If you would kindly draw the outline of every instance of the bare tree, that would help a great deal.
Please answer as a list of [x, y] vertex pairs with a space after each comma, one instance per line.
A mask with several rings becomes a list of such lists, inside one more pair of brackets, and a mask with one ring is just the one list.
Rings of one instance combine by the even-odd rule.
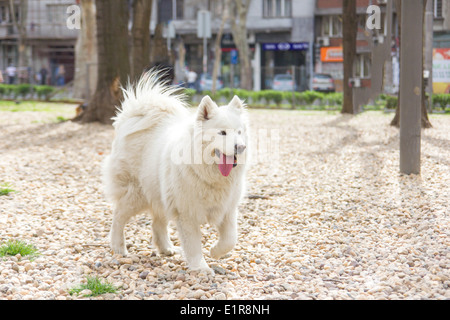
[[247, 38], [247, 14], [251, 0], [232, 0], [230, 3], [230, 9], [229, 11], [231, 16], [236, 17], [236, 19], [232, 19], [231, 28], [234, 41], [238, 51], [240, 64], [241, 84], [241, 88], [251, 90], [253, 81], [252, 76], [251, 59], [251, 53]]
[[215, 58], [213, 68], [212, 77], [213, 81], [212, 86], [212, 94], [214, 95], [216, 91], [216, 89], [218, 73], [220, 65], [222, 53], [221, 48], [221, 40], [226, 22], [229, 18], [228, 10], [229, 6], [230, 0], [221, 0], [222, 2], [222, 8], [223, 8], [221, 24], [218, 32], [216, 36], [214, 50], [215, 54]]
[[342, 113], [354, 114], [355, 110], [353, 102], [353, 91], [350, 85], [350, 80], [353, 76], [353, 64], [355, 59], [356, 53], [357, 22], [356, 7], [356, 0], [345, 0], [343, 3], [343, 44], [344, 66], [344, 74], [343, 85], [344, 91]]
[[149, 66], [150, 60], [150, 26], [149, 28], [152, 5], [152, 0], [134, 0], [132, 9], [133, 11], [132, 39], [131, 54], [131, 59], [130, 63], [131, 67], [131, 74], [132, 78], [138, 78], [144, 69]]
[[9, 9], [10, 17], [12, 21], [14, 28], [17, 29], [18, 35], [18, 48], [19, 56], [18, 67], [19, 81], [22, 82], [28, 79], [22, 75], [27, 74], [27, 63], [26, 50], [27, 34], [26, 23], [28, 11], [28, 0], [20, 0], [19, 5], [20, 10], [19, 15], [19, 20], [16, 19], [16, 9], [14, 4], [14, 0], [9, 0]]
[[128, 27], [129, 13], [127, 1], [119, 0], [96, 0], [96, 12], [98, 55], [98, 80], [95, 94], [90, 100], [86, 110], [73, 120], [84, 122], [92, 122], [97, 121], [107, 124], [113, 123], [111, 119], [115, 114], [116, 107], [119, 105], [122, 95], [120, 88], [121, 83], [125, 84], [128, 79], [130, 68], [129, 61], [128, 38]]
[[78, 98], [89, 99], [94, 92], [97, 84], [97, 49], [96, 26], [95, 0], [80, 0], [82, 16], [81, 27], [75, 48], [75, 65], [74, 88], [74, 96]]
[[152, 64], [158, 63], [169, 64], [173, 64], [168, 53], [167, 40], [163, 37], [163, 33], [164, 23], [158, 23], [155, 28], [151, 51], [151, 60]]

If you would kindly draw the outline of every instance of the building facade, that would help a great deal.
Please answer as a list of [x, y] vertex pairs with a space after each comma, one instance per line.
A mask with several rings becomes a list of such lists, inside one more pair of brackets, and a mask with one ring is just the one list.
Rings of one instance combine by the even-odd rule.
[[[315, 72], [330, 74], [335, 80], [337, 91], [342, 91], [343, 85], [342, 81], [343, 77], [343, 52], [342, 48], [343, 44], [342, 23], [342, 0], [318, 0], [315, 15], [315, 32], [316, 36], [315, 51]], [[372, 67], [372, 50], [374, 42], [393, 41], [392, 50], [394, 56], [398, 49], [395, 40], [397, 36], [394, 31], [391, 39], [386, 39], [388, 22], [386, 18], [386, 5], [387, 1], [367, 0], [357, 0], [357, 16], [358, 22], [356, 58], [354, 64], [354, 72], [353, 77], [358, 80], [358, 85], [362, 87], [368, 87], [371, 85]], [[370, 5], [377, 5], [380, 9], [380, 20], [379, 29], [373, 30], [367, 30], [366, 25], [368, 16], [367, 10]], [[392, 23], [393, 26], [392, 30], [396, 30], [397, 18], [394, 12]]]
[[[293, 73], [299, 90], [308, 88], [313, 65], [314, 21], [315, 0], [252, 0], [249, 5], [247, 17], [248, 42], [251, 49], [251, 58], [253, 70], [253, 84], [254, 90], [269, 89], [272, 85], [275, 74]], [[207, 10], [211, 12], [211, 30], [212, 36], [207, 40], [208, 74], [212, 71], [213, 60], [215, 59], [214, 42], [220, 27], [224, 9], [221, 1], [207, 0], [175, 0], [171, 1], [153, 1], [165, 9], [159, 8], [153, 11], [159, 12], [164, 11], [162, 22], [173, 21], [176, 32], [175, 42], [180, 43], [185, 53], [177, 53], [176, 57], [183, 57], [186, 66], [198, 73], [202, 73], [203, 45], [203, 40], [197, 37], [197, 11], [202, 10]], [[230, 22], [225, 24], [221, 45], [222, 52], [220, 73], [225, 85], [235, 87], [239, 87], [239, 61], [231, 30]]]
[[[10, 65], [19, 66], [19, 50], [25, 50], [26, 70], [18, 70], [18, 76], [17, 81], [26, 82], [41, 82], [40, 73], [42, 69], [46, 70], [45, 82], [49, 84], [62, 84], [73, 79], [74, 69], [74, 47], [79, 30], [72, 30], [67, 27], [66, 22], [68, 17], [67, 8], [71, 5], [76, 4], [76, 1], [68, 0], [29, 0], [25, 2], [26, 8], [20, 7], [21, 1], [14, 0], [14, 18], [12, 15], [9, 0], [0, 0], [0, 69], [4, 70]], [[22, 48], [18, 44], [21, 34], [18, 29], [19, 24], [24, 24], [22, 34], [26, 39]], [[26, 11], [26, 17], [22, 16]]]
[[[290, 74], [295, 78], [296, 90], [310, 89], [312, 73], [326, 73], [333, 76], [338, 91], [342, 90], [343, 68], [342, 45], [342, 0], [250, 0], [247, 15], [247, 39], [250, 47], [254, 90], [272, 89], [275, 76], [281, 74]], [[48, 75], [46, 82], [50, 84], [58, 84], [58, 75], [63, 70], [65, 84], [74, 78], [75, 45], [79, 30], [67, 28], [68, 7], [80, 2], [76, 0], [27, 0], [27, 13], [24, 22], [26, 38], [25, 45], [19, 48], [20, 33], [16, 25], [23, 20], [19, 0], [14, 0], [14, 14], [11, 14], [10, 0], [0, 0], [0, 70], [4, 70], [10, 65], [19, 66], [19, 50], [25, 51], [27, 70], [22, 70], [22, 76], [35, 83], [40, 70], [46, 68]], [[223, 1], [215, 0], [154, 0], [150, 27], [153, 38], [157, 24], [168, 26], [169, 22], [174, 26], [174, 37], [167, 40], [172, 49], [178, 81], [185, 81], [186, 68], [192, 69], [200, 75], [203, 71], [203, 58], [204, 52], [203, 39], [197, 36], [197, 14], [199, 10], [208, 10], [211, 14], [211, 36], [206, 40], [207, 72], [212, 73], [213, 63], [217, 55], [214, 46], [224, 12]], [[394, 6], [392, 20], [386, 19], [386, 4], [394, 0], [357, 0], [358, 27], [357, 40], [357, 58], [354, 64], [354, 77], [362, 88], [371, 86], [374, 73], [372, 64], [374, 44], [378, 42], [391, 43], [392, 62], [390, 66], [390, 91], [395, 92], [398, 79], [398, 21]], [[221, 52], [219, 73], [226, 87], [240, 87], [239, 59], [232, 35], [230, 21], [225, 24], [220, 44]], [[433, 26], [434, 32], [433, 47], [440, 49], [436, 57], [440, 59], [447, 54], [446, 48], [450, 48], [450, 0], [433, 0]], [[366, 27], [367, 9], [370, 5], [378, 5], [381, 9], [381, 21], [379, 29], [369, 32]], [[386, 39], [390, 22], [391, 39]]]

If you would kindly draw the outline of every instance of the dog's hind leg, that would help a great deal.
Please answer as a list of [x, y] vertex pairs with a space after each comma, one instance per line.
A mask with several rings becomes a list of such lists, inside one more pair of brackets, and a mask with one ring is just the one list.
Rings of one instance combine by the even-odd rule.
[[111, 248], [115, 254], [127, 255], [127, 251], [125, 241], [124, 232], [124, 228], [126, 224], [130, 217], [125, 214], [124, 215], [118, 207], [114, 211], [112, 224], [110, 234], [110, 244]]
[[115, 254], [121, 254], [124, 256], [128, 254], [125, 241], [124, 228], [129, 219], [135, 215], [143, 211], [143, 208], [140, 206], [136, 206], [137, 202], [133, 203], [136, 205], [130, 205], [130, 202], [124, 200], [127, 198], [122, 198], [117, 204], [114, 210], [113, 215], [113, 219], [111, 227], [110, 236], [110, 242], [111, 248]]

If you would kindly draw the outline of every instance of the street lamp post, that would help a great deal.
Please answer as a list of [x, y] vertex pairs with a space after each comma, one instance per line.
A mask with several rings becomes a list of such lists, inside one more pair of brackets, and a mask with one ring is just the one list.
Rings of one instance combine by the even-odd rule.
[[197, 35], [199, 38], [203, 38], [203, 73], [207, 73], [207, 39], [212, 37], [211, 36], [211, 15], [209, 11], [205, 10], [199, 10], [197, 14]]

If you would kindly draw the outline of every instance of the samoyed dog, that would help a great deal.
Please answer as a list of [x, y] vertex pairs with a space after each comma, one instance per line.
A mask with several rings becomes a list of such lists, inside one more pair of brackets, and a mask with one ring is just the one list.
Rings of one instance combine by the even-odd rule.
[[170, 255], [182, 251], [172, 245], [168, 235], [168, 221], [174, 221], [189, 268], [213, 273], [202, 255], [201, 224], [208, 223], [217, 227], [219, 235], [218, 241], [212, 248], [210, 254], [212, 258], [218, 259], [234, 248], [237, 238], [237, 208], [244, 192], [245, 173], [249, 150], [248, 141], [247, 115], [244, 103], [236, 96], [225, 106], [220, 107], [208, 96], [204, 97], [195, 112], [190, 111], [176, 87], [167, 86], [159, 81], [160, 73], [151, 71], [143, 75], [136, 85], [129, 85], [124, 91], [124, 100], [114, 120], [115, 136], [112, 146], [111, 154], [106, 158], [103, 169], [103, 178], [107, 197], [114, 205], [110, 242], [112, 250], [118, 254], [127, 255], [127, 250], [124, 235], [124, 227], [130, 218], [142, 212], [150, 212], [152, 219], [152, 232], [153, 242], [161, 254]]

